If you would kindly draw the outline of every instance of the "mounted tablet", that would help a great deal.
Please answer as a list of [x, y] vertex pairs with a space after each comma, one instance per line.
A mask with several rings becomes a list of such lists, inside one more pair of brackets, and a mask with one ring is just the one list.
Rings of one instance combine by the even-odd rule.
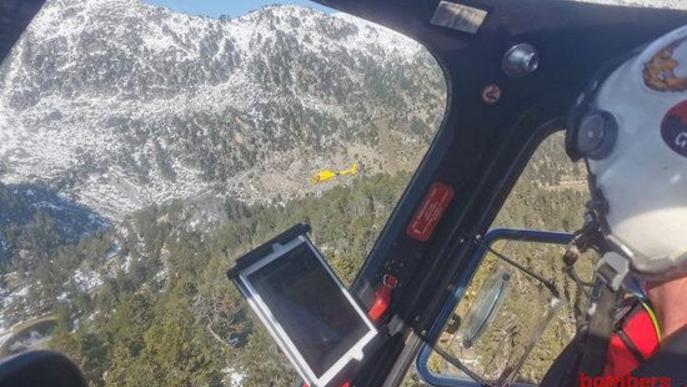
[[327, 264], [322, 255], [314, 246], [306, 234], [311, 229], [306, 225], [297, 225], [237, 260], [236, 264], [228, 273], [229, 277], [237, 286], [250, 305], [302, 377], [310, 386], [325, 386], [335, 381], [340, 382], [342, 371], [350, 367], [354, 359], [359, 362], [377, 334], [377, 330], [362, 309], [354, 300]]

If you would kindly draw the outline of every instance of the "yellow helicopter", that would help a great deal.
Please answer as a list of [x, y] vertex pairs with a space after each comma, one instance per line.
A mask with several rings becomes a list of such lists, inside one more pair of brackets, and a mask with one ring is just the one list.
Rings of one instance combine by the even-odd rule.
[[357, 165], [355, 162], [351, 164], [350, 168], [338, 171], [333, 171], [329, 169], [322, 170], [315, 173], [310, 179], [310, 183], [313, 185], [324, 183], [330, 181], [335, 178], [339, 176], [352, 176], [357, 174]]

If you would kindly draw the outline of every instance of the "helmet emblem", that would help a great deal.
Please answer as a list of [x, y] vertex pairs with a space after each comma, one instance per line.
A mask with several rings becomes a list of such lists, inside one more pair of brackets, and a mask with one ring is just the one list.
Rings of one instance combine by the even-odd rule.
[[683, 101], [671, 108], [665, 116], [661, 125], [661, 134], [664, 141], [672, 150], [685, 157], [687, 157], [687, 101]]
[[644, 83], [650, 88], [657, 91], [666, 92], [684, 91], [687, 90], [687, 78], [681, 78], [675, 74], [675, 70], [680, 64], [673, 56], [674, 50], [682, 44], [687, 38], [683, 38], [671, 44], [657, 52], [645, 65], [643, 72]]

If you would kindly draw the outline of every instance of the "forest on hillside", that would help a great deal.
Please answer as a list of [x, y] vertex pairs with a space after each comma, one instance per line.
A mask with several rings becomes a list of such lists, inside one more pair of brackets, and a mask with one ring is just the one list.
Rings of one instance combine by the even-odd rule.
[[[236, 258], [258, 244], [297, 222], [307, 222], [313, 226], [313, 239], [328, 257], [330, 263], [345, 282], [351, 281], [409, 177], [405, 174], [380, 175], [356, 179], [349, 187], [337, 186], [318, 197], [310, 196], [290, 202], [285, 206], [246, 205], [228, 200], [225, 206], [228, 221], [212, 231], [194, 231], [188, 228], [188, 212], [182, 200], [165, 206], [153, 206], [137, 212], [116, 228], [99, 230], [75, 243], [50, 243], [61, 239], [49, 214], [38, 212], [30, 222], [12, 230], [25, 236], [19, 250], [26, 256], [40, 256], [36, 266], [24, 267], [19, 256], [9, 268], [13, 271], [20, 268], [40, 286], [31, 287], [41, 315], [53, 315], [57, 322], [48, 346], [68, 354], [79, 364], [92, 385], [223, 385], [233, 376], [247, 386], [284, 385], [297, 381], [297, 377], [265, 332], [250, 319], [247, 307], [225, 274]], [[76, 268], [112, 265], [101, 286], [91, 292], [61, 289]], [[127, 266], [118, 267], [105, 259], [113, 250], [113, 240], [117, 245], [116, 254], [126, 257]], [[68, 297], [54, 297], [64, 292]]]

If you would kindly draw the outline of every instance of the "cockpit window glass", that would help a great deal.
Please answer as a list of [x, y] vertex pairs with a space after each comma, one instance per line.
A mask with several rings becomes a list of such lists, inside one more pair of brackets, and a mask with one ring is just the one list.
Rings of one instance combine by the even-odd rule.
[[[492, 243], [494, 250], [544, 278], [554, 283], [558, 294], [554, 313], [551, 308], [551, 293], [531, 276], [506, 264], [494, 254], [487, 252], [443, 329], [439, 334], [437, 344], [450, 354], [459, 358], [474, 371], [489, 380], [499, 380], [508, 374], [508, 368], [524, 351], [532, 337], [536, 337], [537, 342], [527, 356], [515, 381], [530, 384], [539, 384], [551, 364], [575, 335], [577, 322], [586, 307], [586, 291], [565, 274], [563, 258], [566, 242], [509, 240], [505, 238]], [[541, 142], [522, 173], [497, 216], [491, 228], [573, 233], [582, 226], [585, 204], [589, 197], [584, 164], [571, 162], [565, 153], [563, 132], [556, 132]], [[468, 326], [470, 311], [485, 299], [480, 294], [482, 287], [502, 265], [508, 266], [513, 287], [504, 297], [494, 319], [484, 321], [479, 338], [474, 344], [466, 345], [466, 336], [473, 331]], [[466, 378], [466, 375], [433, 351], [426, 361], [427, 369], [434, 374], [451, 378]], [[590, 281], [594, 263], [597, 257], [589, 256], [576, 263], [576, 272], [584, 281]], [[546, 326], [533, 336], [532, 328]], [[540, 325], [542, 321], [547, 321], [547, 325]]]
[[307, 222], [314, 229], [311, 236], [345, 284], [351, 282], [440, 126], [446, 104], [446, 86], [441, 69], [427, 50], [409, 38], [378, 25], [304, 0], [181, 1], [163, 0], [59, 0], [46, 2], [0, 67], [0, 358], [29, 349], [47, 348], [64, 352], [77, 362], [92, 385], [291, 385], [299, 379], [224, 274], [237, 257], [296, 223]]
[[509, 195], [491, 227], [496, 228], [502, 227], [527, 229], [574, 232], [582, 226], [585, 205], [589, 197], [586, 168], [582, 162], [572, 163], [565, 152], [564, 143], [564, 133], [560, 131], [549, 136], [540, 143]]

